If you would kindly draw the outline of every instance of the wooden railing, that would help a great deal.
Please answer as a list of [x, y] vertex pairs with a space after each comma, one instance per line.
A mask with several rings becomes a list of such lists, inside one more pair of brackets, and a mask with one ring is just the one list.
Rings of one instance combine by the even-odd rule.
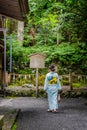
[[[71, 73], [69, 74], [63, 75], [59, 75], [60, 80], [62, 81], [67, 80], [69, 83], [70, 88], [73, 89], [72, 86], [73, 81], [75, 83], [76, 82], [77, 83], [82, 82], [83, 84], [87, 84], [87, 75], [76, 75]], [[7, 86], [11, 83], [16, 81], [17, 80], [23, 79], [30, 80], [28, 79], [32, 80], [31, 77], [35, 78], [37, 76], [34, 74], [20, 74], [10, 73], [12, 74], [7, 74], [6, 78]], [[39, 76], [41, 76], [40, 73]]]

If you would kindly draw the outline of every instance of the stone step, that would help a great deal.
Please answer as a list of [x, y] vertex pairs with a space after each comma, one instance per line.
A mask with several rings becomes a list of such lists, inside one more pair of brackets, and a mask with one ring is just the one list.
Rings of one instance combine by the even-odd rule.
[[2, 130], [2, 129], [4, 122], [4, 115], [0, 115], [0, 130]]

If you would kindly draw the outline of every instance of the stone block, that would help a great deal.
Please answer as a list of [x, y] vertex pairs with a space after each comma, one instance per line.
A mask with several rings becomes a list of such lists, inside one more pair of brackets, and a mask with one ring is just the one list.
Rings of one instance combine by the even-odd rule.
[[0, 115], [0, 130], [2, 130], [2, 129], [4, 122], [4, 115]]

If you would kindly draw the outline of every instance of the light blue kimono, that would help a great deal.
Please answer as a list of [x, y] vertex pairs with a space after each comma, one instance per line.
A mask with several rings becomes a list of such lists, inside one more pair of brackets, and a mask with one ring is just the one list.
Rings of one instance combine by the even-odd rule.
[[[58, 74], [54, 72], [49, 72], [46, 76], [45, 80], [44, 89], [47, 93], [48, 94], [48, 98], [49, 108], [51, 110], [58, 109], [58, 90], [62, 89], [61, 88], [61, 85], [59, 79]], [[54, 80], [56, 82], [53, 82], [53, 78], [57, 78]]]

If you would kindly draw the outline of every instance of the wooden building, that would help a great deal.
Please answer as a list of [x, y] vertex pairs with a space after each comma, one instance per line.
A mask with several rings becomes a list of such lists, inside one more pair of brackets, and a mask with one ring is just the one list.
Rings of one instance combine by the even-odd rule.
[[[6, 42], [6, 38], [4, 34], [5, 30], [6, 31], [3, 26], [3, 18], [6, 17], [12, 18], [20, 21], [24, 21], [26, 13], [27, 14], [29, 10], [28, 4], [28, 0], [0, 0], [0, 84], [4, 83], [3, 88], [6, 86], [6, 44], [5, 46]], [[4, 61], [4, 65], [2, 64]], [[2, 40], [3, 39], [5, 40]]]
[[2, 83], [3, 77], [2, 79], [3, 75], [2, 76], [3, 73], [3, 68], [2, 63], [3, 59], [2, 61], [3, 57], [4, 46], [3, 43], [0, 39], [0, 85], [2, 85]]

